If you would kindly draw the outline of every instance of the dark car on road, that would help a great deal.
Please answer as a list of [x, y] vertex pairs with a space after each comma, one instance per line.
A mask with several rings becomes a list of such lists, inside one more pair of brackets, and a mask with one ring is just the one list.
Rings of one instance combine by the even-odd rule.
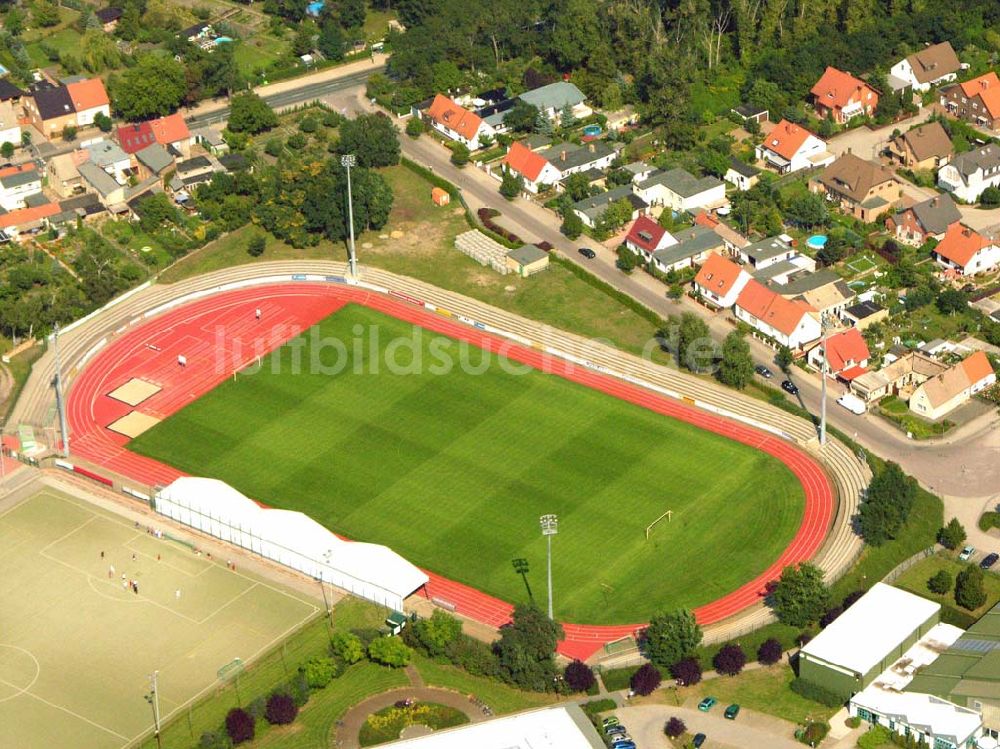
[[707, 737], [704, 733], [696, 733], [692, 741], [692, 746], [696, 749], [700, 748], [705, 742]]
[[1000, 558], [1000, 554], [994, 553], [990, 553], [980, 561], [980, 567], [983, 569], [989, 569], [993, 567]]
[[781, 384], [781, 388], [786, 392], [793, 395], [797, 395], [799, 391], [798, 387], [790, 380], [784, 380]]
[[766, 379], [769, 379], [773, 377], [773, 374], [769, 368], [763, 365], [756, 365], [755, 368], [755, 372], [759, 375]]
[[595, 259], [596, 255], [595, 251], [590, 248], [584, 247], [579, 249], [579, 254], [588, 259]]

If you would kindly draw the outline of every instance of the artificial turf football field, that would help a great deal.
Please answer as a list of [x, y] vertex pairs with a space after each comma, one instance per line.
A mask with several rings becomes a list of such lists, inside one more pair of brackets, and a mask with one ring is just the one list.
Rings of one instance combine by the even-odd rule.
[[[803, 517], [804, 497], [800, 484], [779, 460], [744, 445], [550, 374], [510, 374], [493, 358], [489, 367], [474, 373], [458, 365], [458, 343], [362, 306], [348, 305], [301, 336], [303, 343], [277, 349], [258, 371], [229, 380], [129, 443], [129, 448], [195, 475], [214, 477], [271, 506], [300, 510], [348, 538], [386, 544], [418, 565], [512, 602], [528, 596], [510, 560], [524, 557], [530, 564], [529, 582], [539, 601], [545, 596], [545, 543], [537, 527], [540, 514], [557, 513], [560, 531], [554, 540], [553, 571], [557, 619], [600, 625], [641, 621], [665, 607], [694, 607], [719, 598], [766, 569], [791, 540]], [[350, 362], [337, 375], [310, 370], [315, 338], [344, 340]], [[422, 336], [418, 349], [425, 365], [394, 374], [386, 365], [385, 349], [417, 330]], [[431, 368], [444, 344], [457, 364], [445, 374]], [[658, 523], [647, 543], [645, 527], [668, 509], [673, 519]], [[485, 353], [470, 346], [469, 363], [479, 365]], [[352, 345], [358, 325], [366, 332], [364, 347]], [[334, 353], [328, 346], [319, 360], [332, 365]], [[379, 344], [370, 345], [375, 328]]]

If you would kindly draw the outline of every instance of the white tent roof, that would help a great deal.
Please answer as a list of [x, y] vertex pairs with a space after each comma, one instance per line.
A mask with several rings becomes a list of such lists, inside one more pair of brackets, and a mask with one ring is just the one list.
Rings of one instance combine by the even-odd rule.
[[339, 548], [335, 547], [330, 559], [330, 566], [343, 571], [355, 577], [369, 581], [404, 598], [428, 582], [428, 575], [386, 546], [359, 542], [345, 542]]
[[802, 654], [863, 674], [867, 673], [918, 628], [940, 610], [940, 605], [918, 596], [882, 583], [876, 583], [870, 590], [802, 649]]
[[227, 518], [231, 522], [245, 516], [247, 521], [256, 516], [260, 508], [250, 499], [224, 482], [215, 479], [198, 477], [180, 477], [160, 491], [160, 495], [186, 507], [212, 517]]

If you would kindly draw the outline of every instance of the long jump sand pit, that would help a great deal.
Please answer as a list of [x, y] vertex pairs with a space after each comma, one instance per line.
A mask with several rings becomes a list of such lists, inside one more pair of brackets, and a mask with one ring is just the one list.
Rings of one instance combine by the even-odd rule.
[[108, 425], [108, 429], [123, 435], [129, 438], [133, 438], [137, 437], [160, 422], [160, 419], [153, 416], [136, 411], [130, 411], [129, 413]]
[[131, 378], [131, 379], [109, 393], [108, 397], [115, 399], [133, 407], [138, 405], [159, 392], [162, 387], [138, 378]]

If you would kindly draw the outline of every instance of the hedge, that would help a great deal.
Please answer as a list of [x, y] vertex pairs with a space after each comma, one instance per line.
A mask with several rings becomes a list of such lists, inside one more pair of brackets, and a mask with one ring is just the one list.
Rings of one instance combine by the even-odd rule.
[[606, 294], [650, 322], [659, 329], [664, 329], [669, 326], [669, 321], [661, 317], [656, 313], [629, 295], [615, 288], [591, 273], [584, 268], [553, 252], [550, 257], [551, 261], [560, 265], [594, 288]]
[[503, 238], [507, 244], [513, 245], [511, 249], [516, 249], [525, 243], [519, 237], [492, 220], [501, 214], [495, 209], [484, 207], [477, 210], [477, 215], [480, 221], [487, 229]]
[[1000, 528], [1000, 512], [991, 511], [983, 513], [978, 522], [978, 526], [981, 531], [986, 532], [993, 528]]

